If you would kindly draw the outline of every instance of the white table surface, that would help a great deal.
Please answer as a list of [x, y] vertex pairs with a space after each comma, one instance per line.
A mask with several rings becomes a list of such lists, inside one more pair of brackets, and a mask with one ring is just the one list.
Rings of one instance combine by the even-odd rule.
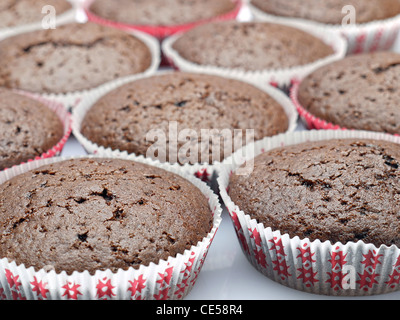
[[[396, 292], [388, 294], [368, 297], [354, 297], [350, 298], [322, 296], [306, 293], [288, 288], [269, 279], [256, 270], [248, 261], [241, 250], [228, 213], [224, 211], [221, 225], [210, 248], [209, 253], [196, 283], [193, 289], [186, 298], [186, 300], [275, 300], [283, 299], [296, 300], [352, 299], [375, 300], [383, 299], [390, 300], [400, 300], [400, 292]], [[71, 137], [67, 143], [61, 156], [82, 155], [87, 154], [74, 137]], [[243, 21], [249, 19], [249, 13], [244, 9], [240, 16]], [[400, 40], [398, 44], [395, 49], [400, 52]], [[301, 130], [304, 128], [300, 122], [297, 130]]]

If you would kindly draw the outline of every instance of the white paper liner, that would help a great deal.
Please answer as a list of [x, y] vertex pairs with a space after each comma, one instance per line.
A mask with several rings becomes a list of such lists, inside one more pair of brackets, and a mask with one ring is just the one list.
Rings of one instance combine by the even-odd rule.
[[86, 95], [94, 94], [97, 92], [102, 92], [104, 88], [108, 88], [110, 84], [113, 85], [117, 84], [121, 85], [134, 79], [139, 75], [150, 75], [156, 72], [160, 66], [161, 58], [161, 52], [160, 45], [159, 41], [155, 38], [145, 33], [138, 31], [125, 31], [128, 33], [144, 42], [150, 50], [152, 58], [152, 62], [148, 69], [141, 73], [131, 75], [107, 82], [101, 85], [91, 89], [61, 94], [43, 93], [29, 92], [34, 96], [38, 97], [42, 97], [48, 100], [56, 101], [65, 105], [68, 110], [75, 108]]
[[[83, 147], [89, 154], [97, 154], [115, 157], [127, 157], [131, 156], [135, 157], [144, 158], [144, 155], [137, 155], [133, 154], [129, 155], [127, 151], [115, 150], [98, 145], [85, 137], [81, 132], [81, 125], [89, 109], [103, 96], [121, 86], [121, 82], [114, 82], [102, 87], [102, 90], [97, 90], [86, 95], [79, 105], [72, 111], [73, 124], [72, 126], [73, 134]], [[269, 86], [266, 87], [253, 84], [254, 86], [270, 95], [274, 99], [282, 106], [288, 116], [289, 122], [288, 133], [293, 131], [297, 128], [298, 115], [297, 111], [290, 99], [280, 90]], [[220, 163], [221, 162], [215, 162], [212, 164], [201, 163], [197, 164], [186, 164], [182, 166], [178, 164], [172, 164], [175, 168], [181, 167], [195, 175], [197, 177], [204, 181], [212, 184], [216, 183], [216, 170]], [[139, 75], [133, 78], [129, 82], [159, 75], [163, 75], [172, 73], [175, 71], [160, 71], [152, 75]]]
[[[43, 28], [41, 20], [40, 22], [36, 22], [18, 26], [0, 29], [0, 41], [6, 38], [14, 36], [23, 33], [39, 30]], [[79, 8], [77, 4], [71, 2], [72, 8], [60, 14], [57, 14], [56, 25], [59, 26], [64, 24], [71, 23], [76, 21], [76, 15]], [[42, 17], [45, 17], [44, 13]], [[51, 2], [48, 3], [51, 5]]]
[[[291, 68], [286, 68], [270, 70], [251, 71], [247, 71], [240, 69], [235, 69], [219, 67], [194, 63], [183, 58], [172, 46], [184, 33], [179, 33], [168, 38], [163, 41], [161, 47], [164, 54], [173, 66], [181, 71], [205, 73], [230, 77], [260, 85], [272, 85], [280, 87], [289, 87], [292, 82], [303, 78], [317, 69], [325, 65], [341, 59], [346, 55], [347, 49], [347, 43], [340, 35], [305, 26], [297, 26], [297, 28], [309, 33], [318, 38], [333, 48], [334, 54], [309, 64]], [[284, 24], [281, 21], [275, 23]]]
[[300, 18], [296, 18], [277, 16], [264, 12], [250, 3], [248, 5], [253, 17], [257, 21], [263, 21], [275, 23], [283, 23], [297, 27], [307, 27], [319, 30], [323, 32], [329, 32], [344, 36], [347, 42], [347, 54], [353, 54], [387, 50], [393, 47], [397, 39], [400, 29], [400, 15], [387, 19], [362, 24], [345, 26], [325, 24]]
[[263, 274], [273, 280], [291, 288], [311, 293], [335, 296], [365, 296], [388, 293], [399, 290], [400, 274], [400, 249], [396, 246], [387, 247], [383, 245], [378, 248], [372, 244], [362, 242], [336, 243], [313, 241], [296, 237], [292, 238], [287, 234], [282, 234], [278, 231], [274, 231], [269, 227], [257, 222], [233, 203], [227, 192], [229, 184], [230, 175], [247, 160], [264, 152], [278, 147], [302, 143], [302, 142], [344, 138], [353, 138], [382, 140], [394, 142], [400, 144], [400, 138], [388, 134], [364, 131], [320, 130], [312, 130], [284, 134], [262, 140], [237, 152], [223, 163], [219, 175], [218, 182], [222, 199], [228, 210], [241, 246], [244, 253], [253, 266]]
[[[152, 263], [148, 266], [143, 265], [137, 270], [131, 268], [113, 273], [109, 270], [103, 271], [97, 271], [94, 275], [90, 275], [88, 271], [78, 272], [68, 275], [64, 272], [58, 274], [54, 271], [36, 270], [32, 267], [27, 268], [3, 257], [0, 261], [0, 299], [15, 300], [146, 300], [180, 300], [185, 298], [194, 285], [204, 262], [209, 248], [221, 222], [222, 209], [217, 196], [205, 183], [191, 176], [181, 168], [174, 168], [166, 164], [162, 165], [146, 159], [129, 159], [152, 165], [175, 173], [185, 178], [198, 187], [207, 198], [213, 215], [213, 228], [201, 242], [175, 257], [171, 257], [166, 260], [160, 260], [158, 264]], [[0, 172], [0, 184], [15, 176], [44, 165], [70, 159], [85, 158], [91, 158], [95, 156], [81, 156], [77, 157], [56, 157], [48, 159], [34, 161]]]

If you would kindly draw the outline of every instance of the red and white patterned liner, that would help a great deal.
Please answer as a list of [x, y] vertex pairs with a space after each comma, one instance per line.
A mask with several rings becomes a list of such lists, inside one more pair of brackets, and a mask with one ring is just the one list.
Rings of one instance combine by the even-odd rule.
[[[58, 274], [54, 271], [36, 270], [32, 267], [27, 268], [23, 265], [18, 265], [4, 257], [0, 261], [0, 300], [177, 300], [184, 299], [193, 287], [204, 263], [210, 246], [221, 222], [222, 209], [218, 198], [205, 183], [189, 175], [183, 170], [178, 170], [167, 165], [160, 165], [148, 160], [138, 159], [134, 160], [156, 166], [180, 175], [192, 182], [207, 198], [213, 214], [213, 226], [211, 231], [201, 242], [175, 257], [171, 257], [166, 260], [161, 260], [156, 264], [152, 263], [148, 266], [142, 265], [138, 270], [131, 268], [113, 273], [109, 270], [98, 271], [92, 276], [88, 271], [82, 272], [75, 272], [69, 275], [64, 272]], [[44, 165], [74, 158], [72, 157], [65, 158], [59, 157], [49, 159], [39, 160], [18, 166], [0, 173], [0, 184], [15, 176]], [[86, 158], [92, 156], [74, 157], [77, 158]]]
[[[129, 155], [126, 151], [116, 150], [97, 145], [85, 137], [81, 132], [81, 125], [87, 112], [100, 98], [121, 85], [120, 83], [109, 83], [108, 86], [104, 86], [102, 90], [97, 91], [87, 95], [76, 108], [72, 111], [73, 125], [73, 134], [80, 143], [89, 154], [98, 154], [103, 156], [118, 157], [127, 157], [131, 156], [135, 157], [144, 158], [144, 156], [140, 156], [133, 154]], [[288, 132], [294, 131], [297, 126], [298, 115], [294, 106], [288, 97], [280, 90], [270, 86], [264, 87], [259, 86], [252, 84], [267, 93], [279, 103], [284, 108], [289, 120]], [[216, 169], [221, 162], [216, 162], [212, 164], [187, 164], [182, 166], [186, 170], [191, 172], [198, 178], [204, 181], [212, 184], [216, 182]], [[130, 81], [133, 81], [154, 76], [172, 73], [175, 71], [160, 71], [152, 75], [139, 75]], [[175, 168], [182, 167], [178, 164], [172, 164]]]
[[[49, 150], [33, 159], [26, 161], [29, 162], [36, 160], [45, 159], [53, 157], [60, 155], [64, 147], [72, 132], [72, 118], [70, 113], [66, 110], [65, 106], [61, 103], [45, 99], [45, 98], [33, 96], [27, 93], [19, 91], [15, 91], [15, 92], [33, 99], [39, 101], [57, 115], [61, 122], [63, 126], [63, 136], [59, 142]], [[8, 168], [3, 170], [9, 170]]]
[[388, 19], [350, 26], [346, 26], [325, 24], [303, 19], [277, 16], [266, 13], [257, 8], [250, 3], [249, 6], [251, 12], [255, 20], [261, 21], [285, 23], [291, 25], [299, 27], [304, 26], [320, 30], [323, 32], [332, 32], [345, 38], [348, 44], [347, 54], [352, 54], [372, 52], [377, 51], [388, 50], [394, 46], [400, 31], [400, 15]]
[[229, 197], [228, 191], [230, 175], [248, 159], [275, 148], [310, 141], [317, 141], [340, 138], [353, 138], [383, 140], [400, 144], [400, 137], [381, 133], [362, 131], [318, 130], [289, 133], [265, 139], [254, 144], [235, 154], [222, 165], [219, 174], [218, 182], [222, 199], [228, 210], [243, 252], [254, 267], [267, 277], [285, 286], [310, 293], [337, 296], [366, 296], [393, 292], [400, 290], [400, 249], [396, 246], [387, 247], [383, 245], [378, 248], [372, 244], [361, 242], [337, 243], [314, 241], [297, 237], [291, 238], [288, 234], [284, 234], [258, 222], [240, 209]]
[[113, 27], [124, 30], [137, 30], [151, 35], [161, 40], [176, 33], [186, 31], [198, 25], [214, 21], [218, 21], [233, 20], [237, 17], [242, 7], [242, 0], [233, 0], [236, 4], [235, 9], [232, 11], [227, 13], [210, 19], [179, 25], [163, 26], [141, 25], [134, 25], [112, 21], [106, 19], [98, 16], [90, 11], [90, 7], [94, 0], [87, 0], [84, 4], [84, 9], [89, 21]]
[[298, 95], [299, 89], [301, 82], [296, 80], [293, 84], [290, 90], [290, 97], [300, 116], [304, 120], [306, 124], [308, 129], [315, 129], [322, 130], [320, 129], [331, 130], [346, 130], [346, 128], [334, 124], [326, 121], [315, 116], [305, 109], [298, 100]]
[[[306, 26], [297, 26], [295, 27], [309, 33], [320, 39], [325, 43], [333, 48], [334, 52], [332, 55], [308, 64], [291, 68], [272, 69], [255, 71], [247, 71], [240, 69], [235, 69], [196, 64], [183, 58], [172, 46], [184, 33], [178, 33], [164, 40], [161, 46], [163, 52], [170, 65], [181, 71], [204, 73], [220, 75], [238, 79], [261, 85], [270, 85], [283, 88], [288, 87], [295, 81], [303, 78], [310, 73], [319, 68], [325, 65], [341, 59], [346, 56], [347, 48], [347, 43], [341, 36], [330, 32], [324, 31]], [[279, 24], [288, 25], [281, 22], [275, 22]]]

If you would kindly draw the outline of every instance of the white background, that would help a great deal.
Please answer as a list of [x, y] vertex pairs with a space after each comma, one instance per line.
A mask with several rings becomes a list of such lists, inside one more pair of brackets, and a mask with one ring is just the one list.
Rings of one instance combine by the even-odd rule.
[[[206, 261], [195, 285], [193, 289], [186, 299], [189, 300], [260, 300], [287, 299], [298, 300], [341, 299], [392, 299], [396, 300], [400, 299], [400, 292], [376, 296], [354, 298], [332, 297], [309, 294], [288, 288], [269, 279], [260, 273], [250, 264], [245, 256], [242, 252], [230, 219], [226, 211], [224, 211], [222, 223], [211, 246]], [[67, 143], [61, 156], [82, 155], [87, 154], [84, 150], [72, 136]], [[241, 20], [247, 20], [249, 17], [246, 7], [241, 14]], [[400, 52], [400, 41], [395, 50]], [[299, 130], [303, 129], [302, 123], [299, 123]]]

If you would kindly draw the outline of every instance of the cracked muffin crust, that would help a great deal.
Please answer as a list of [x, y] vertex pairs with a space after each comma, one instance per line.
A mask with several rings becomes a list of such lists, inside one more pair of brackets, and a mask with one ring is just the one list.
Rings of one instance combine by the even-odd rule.
[[5, 89], [0, 89], [0, 170], [11, 167], [41, 155], [49, 150], [53, 147], [62, 139], [64, 132], [63, 124], [55, 113], [50, 111], [48, 107], [37, 101]]
[[352, 241], [356, 242], [360, 240], [378, 247], [383, 244], [389, 246], [393, 245], [400, 246], [400, 144], [382, 141], [360, 139], [342, 139], [303, 143], [296, 145], [283, 147], [271, 150], [255, 158], [254, 170], [250, 176], [239, 176], [233, 173], [229, 185], [229, 193], [232, 200], [242, 211], [274, 231], [278, 230], [283, 234], [287, 233], [292, 237], [308, 238], [312, 241], [316, 240], [346, 243]]
[[106, 19], [123, 23], [141, 25], [169, 26], [185, 24], [213, 18], [234, 10], [236, 4], [231, 0], [190, 0], [120, 0], [116, 1], [102, 0], [97, 0], [91, 5], [90, 10], [97, 15]]
[[319, 69], [305, 78], [300, 85], [298, 93], [298, 102], [313, 115], [330, 123], [349, 129], [355, 129], [400, 134], [400, 110], [398, 106], [400, 99], [400, 90], [397, 84], [400, 79], [400, 54], [392, 52], [380, 52], [369, 54], [363, 54], [347, 57], [340, 61], [330, 64]]
[[0, 29], [10, 27], [14, 27], [28, 24], [32, 23], [39, 22], [43, 19], [42, 8], [47, 5], [51, 5], [55, 8], [57, 15], [61, 14], [72, 8], [71, 4], [65, 0], [53, 0], [50, 2], [47, 0], [2, 0], [0, 3]]
[[304, 65], [326, 57], [334, 53], [332, 48], [316, 37], [299, 29], [288, 26], [261, 22], [248, 22], [226, 21], [206, 24], [194, 28], [185, 33], [176, 40], [172, 46], [182, 58], [196, 64], [249, 71], [254, 71], [289, 68]]
[[[169, 125], [173, 122], [177, 122], [177, 133], [189, 128], [196, 135], [191, 135], [191, 151], [198, 149], [198, 154], [192, 154], [196, 159], [186, 159], [192, 163], [198, 163], [200, 158], [207, 162], [220, 161], [232, 153], [232, 144], [224, 137], [234, 139], [243, 134], [240, 145], [252, 136], [246, 136], [246, 129], [255, 129], [254, 136], [256, 141], [262, 138], [284, 132], [288, 129], [288, 118], [282, 106], [266, 93], [251, 85], [240, 81], [223, 78], [216, 76], [176, 72], [171, 74], [158, 75], [135, 81], [121, 87], [107, 94], [101, 98], [90, 108], [82, 122], [81, 132], [86, 138], [100, 146], [125, 151], [139, 155], [145, 155], [154, 142], [148, 134], [152, 130], [159, 130], [167, 135], [165, 161], [172, 163], [178, 162], [185, 163], [173, 158], [172, 153], [185, 158], [186, 152], [183, 146], [188, 144], [188, 140], [181, 138], [176, 145], [172, 143], [174, 138], [169, 136]], [[209, 146], [207, 136], [202, 135], [202, 129], [207, 130], [218, 129]], [[220, 158], [216, 159], [213, 153], [213, 146], [221, 146]], [[226, 129], [230, 133], [221, 137], [220, 133]], [[157, 158], [162, 158], [158, 153]]]
[[0, 42], [0, 85], [10, 88], [15, 88], [38, 93], [65, 93], [90, 89], [112, 80], [122, 77], [143, 72], [147, 70], [151, 64], [152, 60], [150, 49], [139, 39], [123, 31], [88, 22], [84, 24], [75, 23], [61, 26], [54, 30], [42, 30], [23, 34], [8, 38]]
[[43, 166], [15, 177], [0, 185], [0, 256], [28, 267], [53, 269], [57, 272], [66, 271], [68, 275], [75, 271], [89, 271], [92, 275], [97, 270], [109, 269], [114, 272], [119, 269], [138, 268], [183, 252], [203, 239], [212, 229], [212, 215], [206, 198], [198, 188], [182, 177], [162, 169], [131, 161], [119, 159], [92, 159], [84, 158], [67, 160]]
[[251, 0], [251, 4], [262, 11], [274, 15], [287, 17], [300, 18], [328, 24], [332, 24], [336, 25], [341, 24], [345, 14], [342, 13], [342, 7], [349, 5], [355, 6], [356, 11], [356, 23], [367, 23], [372, 21], [388, 19], [400, 14], [400, 2], [397, 0], [326, 0], [322, 1], [318, 0], [309, 0], [305, 1], [293, 0]]

